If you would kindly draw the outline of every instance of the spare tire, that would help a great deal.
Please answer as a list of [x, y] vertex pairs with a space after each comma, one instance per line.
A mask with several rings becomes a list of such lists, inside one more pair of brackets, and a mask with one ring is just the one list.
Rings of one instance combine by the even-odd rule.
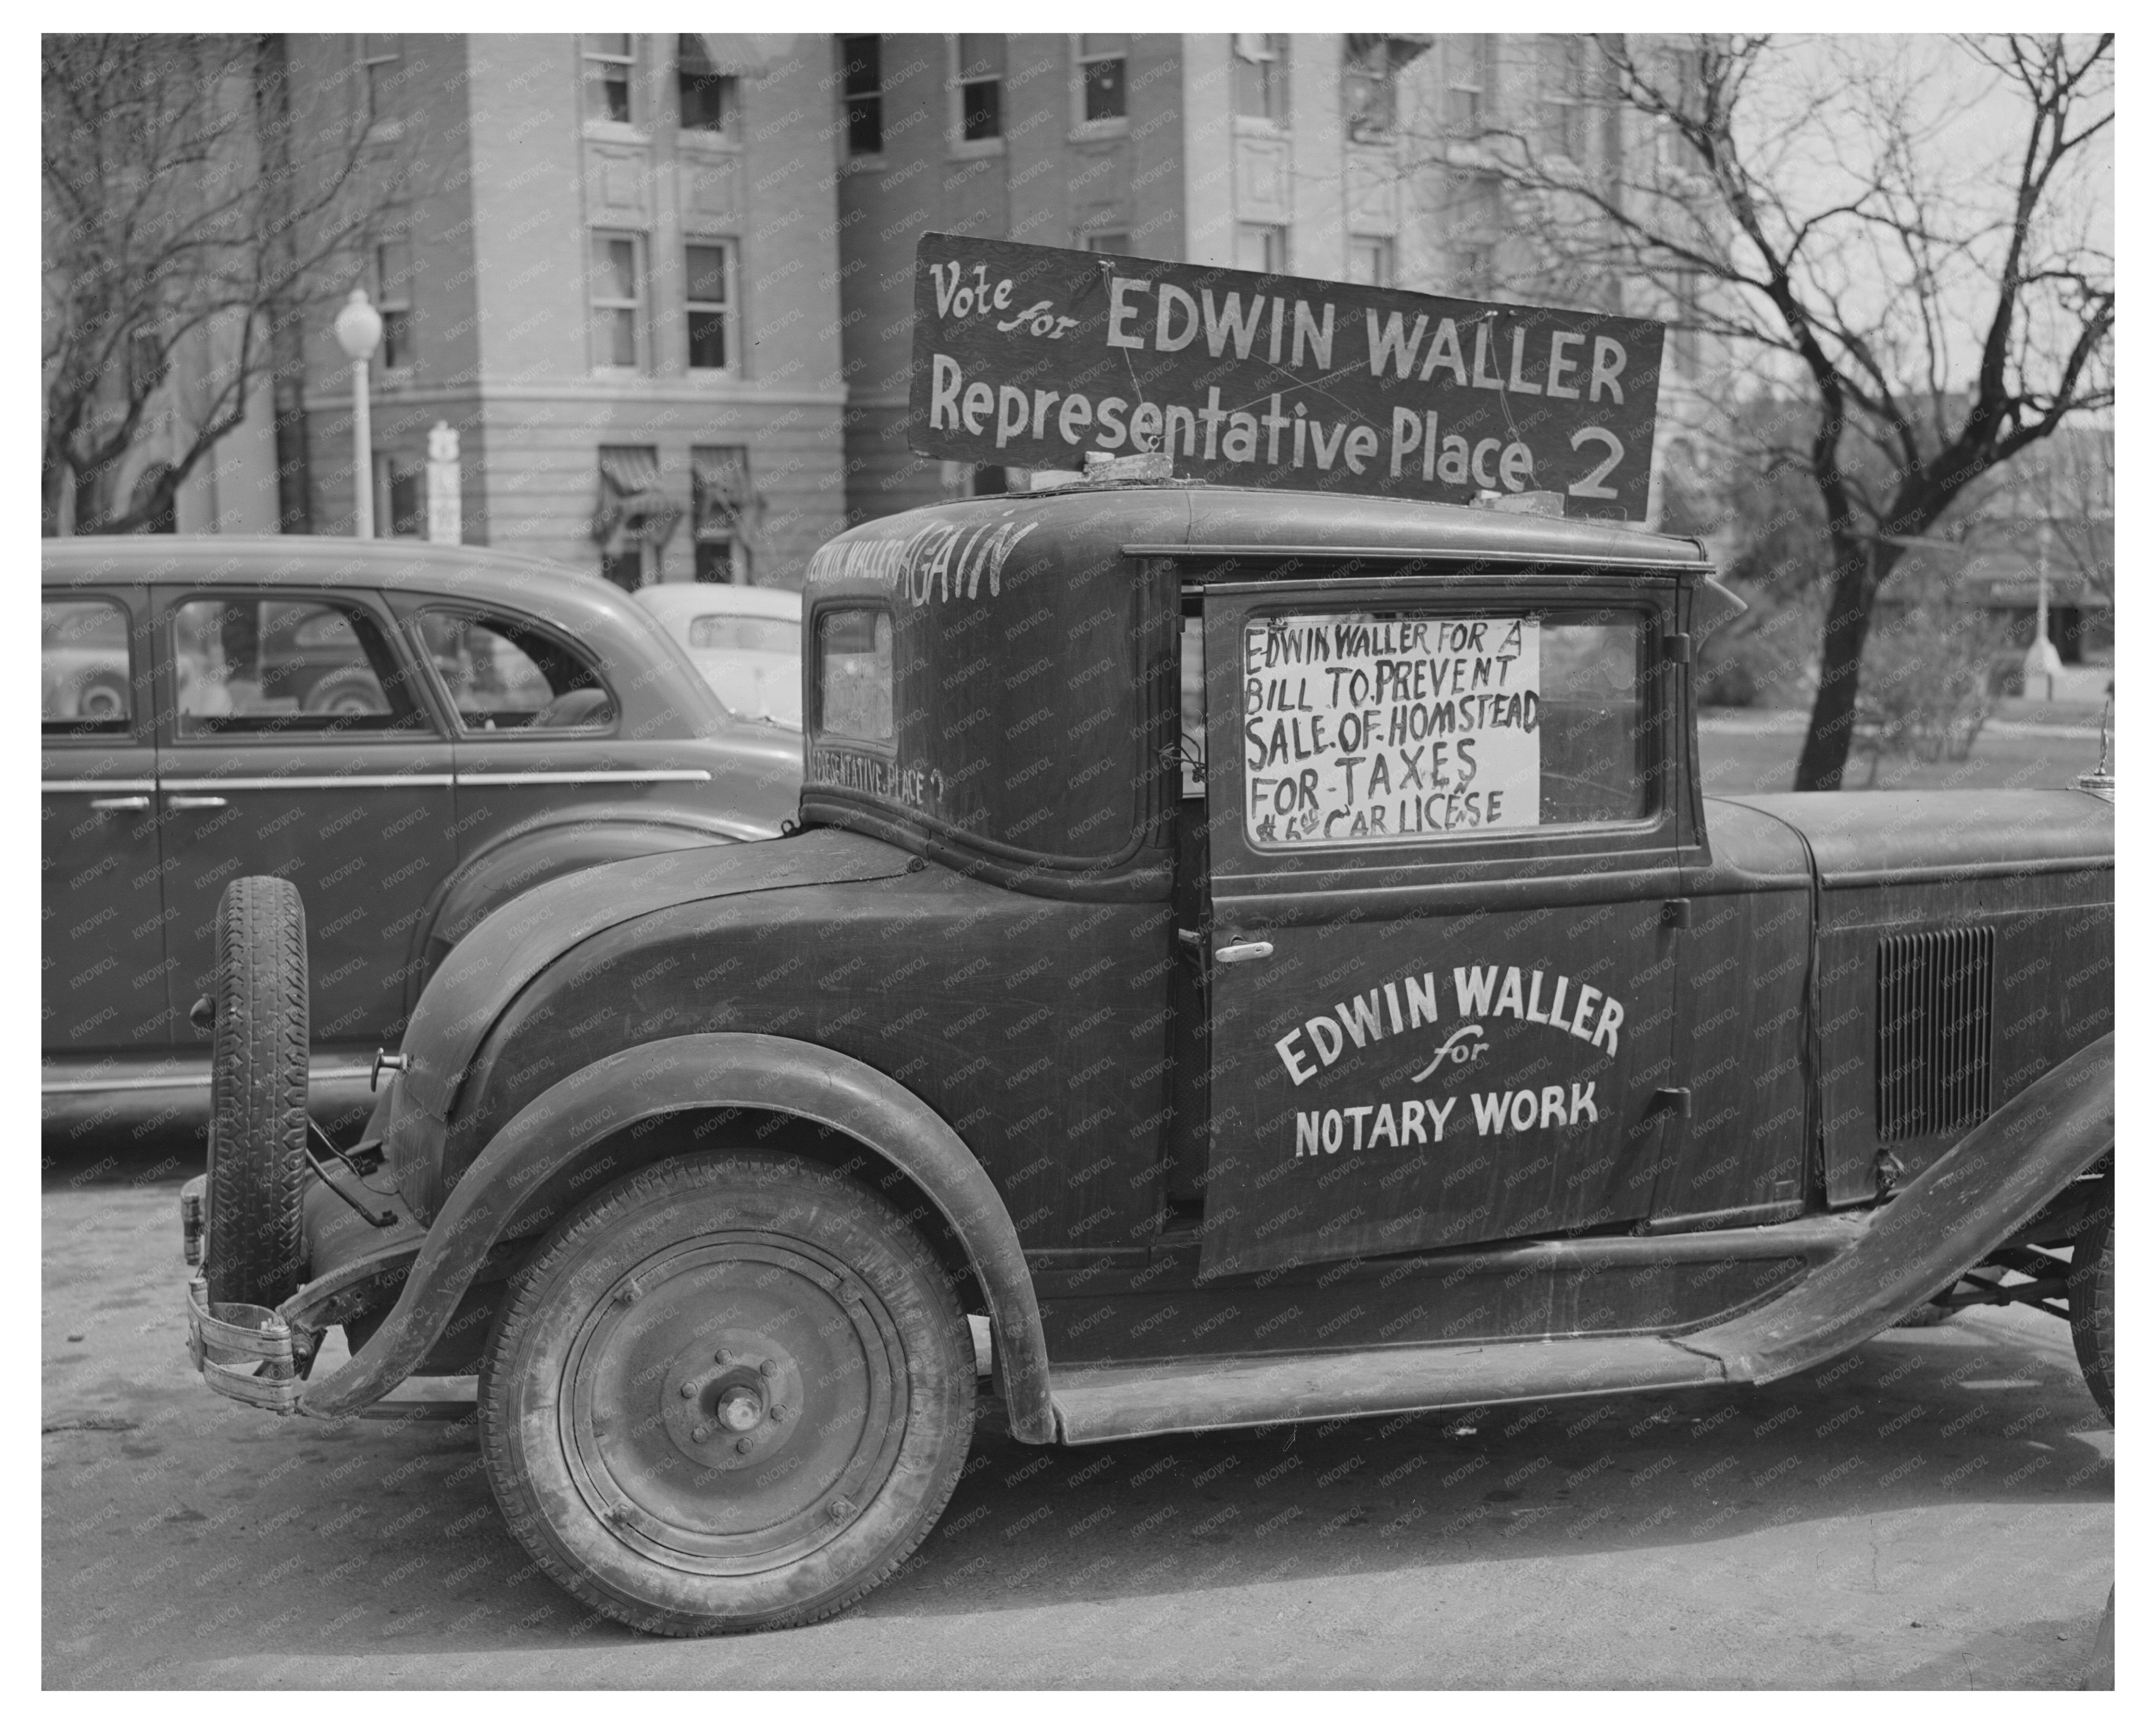
[[218, 916], [204, 1266], [210, 1301], [275, 1307], [299, 1286], [302, 1270], [301, 1198], [308, 1117], [309, 996], [305, 916], [300, 893], [288, 880], [253, 875], [232, 881], [219, 900]]

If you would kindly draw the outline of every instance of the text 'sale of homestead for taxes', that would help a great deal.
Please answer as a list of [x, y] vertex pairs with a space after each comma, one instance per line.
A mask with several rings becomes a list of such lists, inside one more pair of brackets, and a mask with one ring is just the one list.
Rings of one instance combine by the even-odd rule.
[[1581, 310], [1503, 305], [1293, 277], [930, 233], [917, 249], [911, 409], [911, 447], [929, 457], [1007, 466], [1076, 469], [1087, 456], [1168, 452], [1176, 475], [1216, 483], [1334, 490], [1465, 504], [1481, 493], [1558, 492], [1568, 516], [1645, 519], [1664, 338], [1660, 324]]

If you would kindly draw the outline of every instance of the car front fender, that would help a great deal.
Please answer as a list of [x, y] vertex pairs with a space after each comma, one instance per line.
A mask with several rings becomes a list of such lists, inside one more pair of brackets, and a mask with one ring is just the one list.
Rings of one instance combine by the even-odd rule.
[[510, 1232], [548, 1185], [593, 1156], [600, 1142], [641, 1121], [693, 1109], [764, 1110], [831, 1127], [866, 1145], [905, 1173], [926, 1193], [961, 1240], [985, 1293], [1011, 1433], [1023, 1441], [1048, 1443], [1055, 1434], [1041, 1316], [1016, 1232], [996, 1188], [960, 1137], [918, 1096], [866, 1064], [816, 1044], [757, 1034], [705, 1034], [652, 1041], [600, 1060], [557, 1083], [524, 1107], [491, 1140], [442, 1204], [392, 1312], [355, 1357], [305, 1389], [299, 1409], [318, 1417], [343, 1416], [381, 1398], [415, 1369], [449, 1321], [490, 1248]]
[[1751, 1312], [1681, 1338], [1686, 1349], [1718, 1357], [1732, 1380], [1765, 1383], [1813, 1367], [1878, 1334], [2011, 1237], [2062, 1188], [2112, 1148], [2115, 1126], [2113, 1037], [2107, 1034], [2074, 1054], [1986, 1119], [1869, 1219], [1860, 1243], [1806, 1278], [1789, 1294]]

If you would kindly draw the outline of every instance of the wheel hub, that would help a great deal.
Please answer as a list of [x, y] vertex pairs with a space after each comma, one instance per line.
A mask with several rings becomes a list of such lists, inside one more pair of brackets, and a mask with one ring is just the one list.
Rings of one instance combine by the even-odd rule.
[[804, 1393], [799, 1362], [783, 1340], [762, 1330], [736, 1326], [721, 1329], [680, 1349], [668, 1363], [656, 1410], [676, 1451], [699, 1466], [717, 1471], [736, 1470], [771, 1460], [798, 1428]]

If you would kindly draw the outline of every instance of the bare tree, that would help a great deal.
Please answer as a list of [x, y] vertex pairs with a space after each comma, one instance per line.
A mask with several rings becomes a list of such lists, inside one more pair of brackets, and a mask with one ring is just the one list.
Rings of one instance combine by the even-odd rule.
[[[387, 215], [408, 192], [413, 165], [350, 89], [309, 90], [295, 102], [276, 39], [239, 35], [46, 35], [42, 52], [44, 234], [42, 526], [44, 533], [138, 531], [170, 512], [180, 484], [243, 421], [276, 331], [319, 310], [346, 288]], [[148, 431], [177, 348], [193, 338], [211, 346], [215, 357], [170, 460], [152, 465], [126, 500], [115, 495], [121, 465]]]
[[[1875, 598], [1910, 541], [1925, 535], [1981, 475], [2055, 431], [2070, 414], [2111, 405], [2114, 274], [2108, 244], [2107, 142], [2113, 115], [2112, 37], [2012, 37], [1919, 48], [1871, 38], [1781, 43], [1768, 38], [1596, 38], [1608, 140], [1599, 149], [1560, 146], [1545, 103], [1478, 129], [1474, 140], [1553, 273], [1654, 282], [1679, 326], [1718, 338], [1756, 370], [1805, 386], [1809, 419], [1798, 453], [1821, 504], [1828, 557], [1819, 688], [1796, 774], [1799, 789], [1835, 789], [1841, 781]], [[1946, 133], [1974, 100], [2010, 112], [2010, 146], [1982, 160]], [[1944, 67], [1912, 64], [1924, 52], [1953, 57]]]

